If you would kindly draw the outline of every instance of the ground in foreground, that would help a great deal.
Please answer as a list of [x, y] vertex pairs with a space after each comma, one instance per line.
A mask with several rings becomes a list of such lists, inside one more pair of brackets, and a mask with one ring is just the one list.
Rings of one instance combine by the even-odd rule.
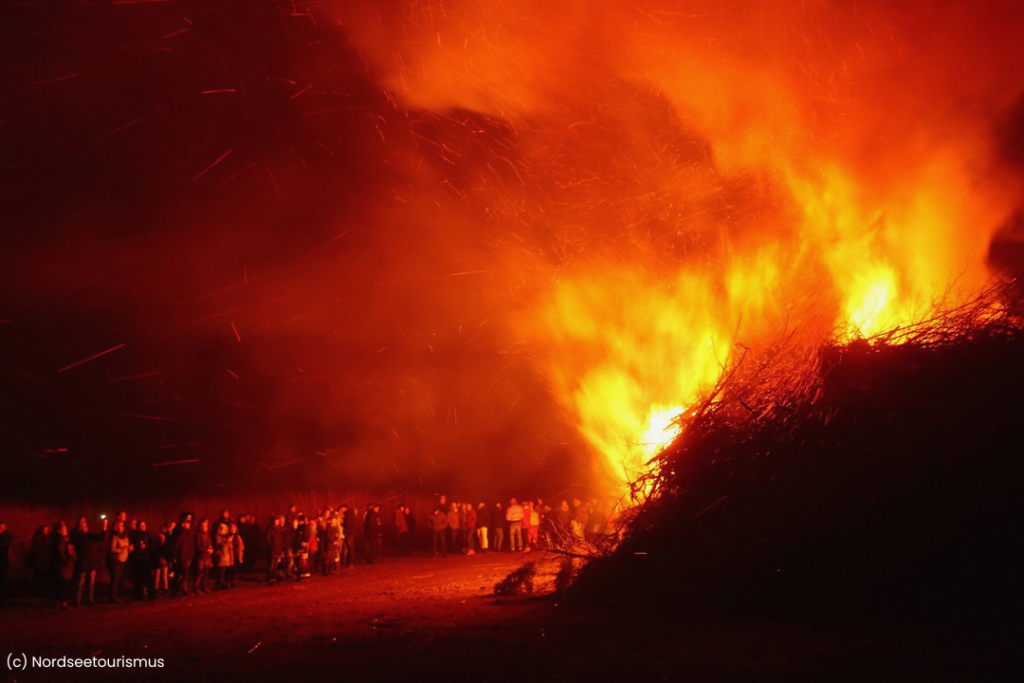
[[12, 653], [51, 657], [162, 657], [166, 665], [160, 670], [72, 671], [32, 669], [6, 673], [9, 681], [79, 680], [278, 681], [320, 676], [327, 680], [510, 681], [635, 680], [989, 680], [1010, 662], [1008, 651], [988, 634], [924, 623], [847, 623], [839, 627], [799, 618], [784, 622], [723, 616], [695, 618], [680, 614], [675, 623], [579, 610], [548, 598], [498, 599], [491, 594], [494, 584], [524, 560], [521, 556], [502, 554], [470, 557], [386, 559], [374, 566], [361, 565], [338, 576], [270, 587], [252, 580], [231, 591], [143, 604], [100, 605], [61, 613], [23, 601], [0, 611], [0, 657]]

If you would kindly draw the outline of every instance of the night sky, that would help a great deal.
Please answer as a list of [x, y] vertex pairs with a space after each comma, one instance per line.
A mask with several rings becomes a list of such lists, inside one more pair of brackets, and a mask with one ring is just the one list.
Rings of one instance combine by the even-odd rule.
[[553, 493], [575, 477], [578, 460], [573, 430], [540, 375], [506, 333], [536, 282], [513, 278], [497, 266], [495, 236], [475, 220], [480, 204], [447, 213], [417, 187], [416, 169], [447, 173], [452, 194], [461, 190], [435, 142], [468, 122], [495, 139], [511, 136], [508, 128], [456, 112], [457, 125], [397, 108], [339, 27], [315, 22], [273, 2], [204, 0], [161, 3], [5, 3], [0, 29], [2, 266], [0, 305], [0, 453], [8, 476], [0, 476], [0, 491], [8, 497], [64, 497], [248, 487], [399, 487], [428, 491], [440, 486], [498, 493], [529, 482], [538, 495]]

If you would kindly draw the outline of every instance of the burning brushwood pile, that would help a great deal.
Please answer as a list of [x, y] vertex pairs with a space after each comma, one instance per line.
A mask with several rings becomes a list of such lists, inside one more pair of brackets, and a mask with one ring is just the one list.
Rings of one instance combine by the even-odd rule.
[[759, 359], [742, 356], [700, 405], [685, 416], [680, 437], [653, 460], [649, 471], [632, 485], [635, 506], [627, 511], [628, 525], [619, 542], [594, 552], [573, 589], [582, 596], [598, 590], [602, 601], [661, 608], [766, 610], [796, 615], [839, 606], [991, 615], [1004, 612], [1020, 565], [1015, 553], [1021, 542], [1020, 457], [1024, 443], [1020, 389], [1024, 382], [1024, 328], [1007, 285], [991, 286], [970, 302], [925, 321], [852, 342], [829, 344], [797, 364], [783, 352]]

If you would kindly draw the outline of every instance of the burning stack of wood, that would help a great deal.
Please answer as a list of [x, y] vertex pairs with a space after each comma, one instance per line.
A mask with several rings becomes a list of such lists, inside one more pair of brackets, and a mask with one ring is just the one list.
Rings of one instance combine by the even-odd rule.
[[590, 562], [570, 591], [634, 607], [761, 611], [797, 614], [853, 609], [965, 615], [1010, 610], [1010, 595], [1021, 566], [1015, 559], [1021, 540], [1024, 428], [1024, 332], [1013, 306], [1005, 304], [1006, 287], [992, 287], [970, 303], [931, 320], [878, 337], [819, 349], [812, 362], [783, 347], [769, 357], [741, 360], [685, 424], [681, 437], [658, 457], [656, 468], [635, 488], [652, 493], [635, 507], [627, 531], [616, 550]]

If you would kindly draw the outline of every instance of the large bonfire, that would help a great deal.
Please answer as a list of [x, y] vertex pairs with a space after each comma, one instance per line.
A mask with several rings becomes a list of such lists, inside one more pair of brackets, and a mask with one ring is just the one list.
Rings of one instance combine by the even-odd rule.
[[[347, 9], [341, 16], [402, 107], [427, 112], [452, 134], [439, 145], [456, 169], [481, 155], [487, 171], [458, 190], [458, 201], [487, 203], [486, 218], [509, 229], [497, 247], [509, 251], [512, 276], [526, 279], [534, 256], [528, 246], [539, 232], [561, 262], [552, 285], [521, 323], [522, 336], [552, 378], [555, 390], [597, 457], [594, 470], [619, 493], [646, 472], [649, 459], [678, 434], [679, 418], [704, 401], [741, 357], [756, 364], [782, 346], [812, 362], [820, 345], [869, 337], [924, 322], [973, 298], [989, 283], [988, 244], [1020, 204], [1020, 184], [1002, 156], [998, 129], [1024, 86], [1017, 64], [1023, 47], [1009, 36], [1023, 25], [1020, 11], [998, 3], [934, 9], [930, 4], [763, 2], [571, 2], [553, 12], [549, 3], [505, 0], [500, 2], [412, 2], [391, 14]], [[482, 142], [467, 145], [466, 128]]]
[[1021, 468], [1019, 454], [1024, 445], [1019, 388], [1024, 379], [1024, 321], [1004, 302], [1017, 297], [995, 286], [963, 306], [926, 321], [873, 338], [823, 345], [813, 364], [790, 365], [784, 354], [745, 366], [738, 361], [709, 397], [691, 413], [679, 438], [655, 458], [635, 485], [640, 503], [629, 509], [627, 534], [586, 550], [591, 562], [575, 586], [576, 593], [628, 608], [763, 611], [778, 615], [823, 617], [836, 611], [877, 612], [977, 619], [994, 626], [1020, 609], [1011, 597], [1020, 568]]
[[[1013, 354], [1017, 321], [989, 263], [992, 238], [1012, 225], [1021, 200], [1020, 170], [1007, 152], [1006, 127], [1020, 125], [1022, 43], [1009, 37], [1024, 28], [1024, 13], [1005, 4], [964, 5], [776, 2], [608, 2], [540, 3], [414, 3], [392, 16], [354, 12], [345, 16], [402, 106], [428, 112], [453, 133], [439, 146], [456, 169], [479, 155], [488, 170], [459, 190], [459, 201], [484, 203], [486, 219], [508, 229], [495, 246], [509, 254], [509, 287], [516, 292], [540, 256], [559, 265], [518, 325], [525, 349], [539, 362], [594, 455], [594, 473], [631, 509], [635, 528], [610, 562], [621, 585], [666, 587], [683, 577], [731, 576], [724, 556], [750, 546], [759, 573], [794, 551], [792, 540], [810, 534], [819, 496], [834, 496], [837, 515], [853, 519], [875, 496], [856, 472], [907, 477], [930, 471], [920, 452], [890, 430], [928, 431], [929, 420], [944, 414], [933, 368], [914, 376], [922, 351], [961, 364], [953, 376], [961, 390], [974, 370], [984, 378], [975, 391], [1003, 390], [995, 367], [980, 361], [989, 352]], [[837, 462], [831, 476], [819, 471], [824, 453], [846, 453], [861, 429], [875, 430], [876, 438], [859, 441], [873, 456]], [[749, 501], [725, 523], [698, 526], [733, 497]], [[767, 492], [776, 477], [802, 482], [785, 503]], [[886, 376], [915, 379], [896, 401]], [[950, 360], [948, 349], [970, 341], [976, 355]], [[792, 538], [777, 540], [758, 518], [787, 527]], [[878, 560], [878, 546], [855, 534], [867, 561]], [[634, 557], [651, 558], [650, 582], [640, 580]], [[864, 386], [885, 412], [865, 410]], [[860, 376], [834, 372], [842, 364], [859, 366]], [[887, 470], [879, 459], [890, 457], [908, 469]], [[465, 144], [465, 126], [485, 144]], [[1002, 433], [1005, 415], [984, 428]], [[929, 434], [920, 440], [934, 450], [942, 445]], [[880, 506], [904, 499], [879, 493]], [[681, 542], [693, 553], [687, 561], [676, 552]], [[844, 476], [855, 494], [840, 496]], [[826, 554], [831, 561], [846, 562], [850, 554]], [[820, 532], [843, 534], [839, 522]], [[894, 442], [912, 454], [892, 452]]]

